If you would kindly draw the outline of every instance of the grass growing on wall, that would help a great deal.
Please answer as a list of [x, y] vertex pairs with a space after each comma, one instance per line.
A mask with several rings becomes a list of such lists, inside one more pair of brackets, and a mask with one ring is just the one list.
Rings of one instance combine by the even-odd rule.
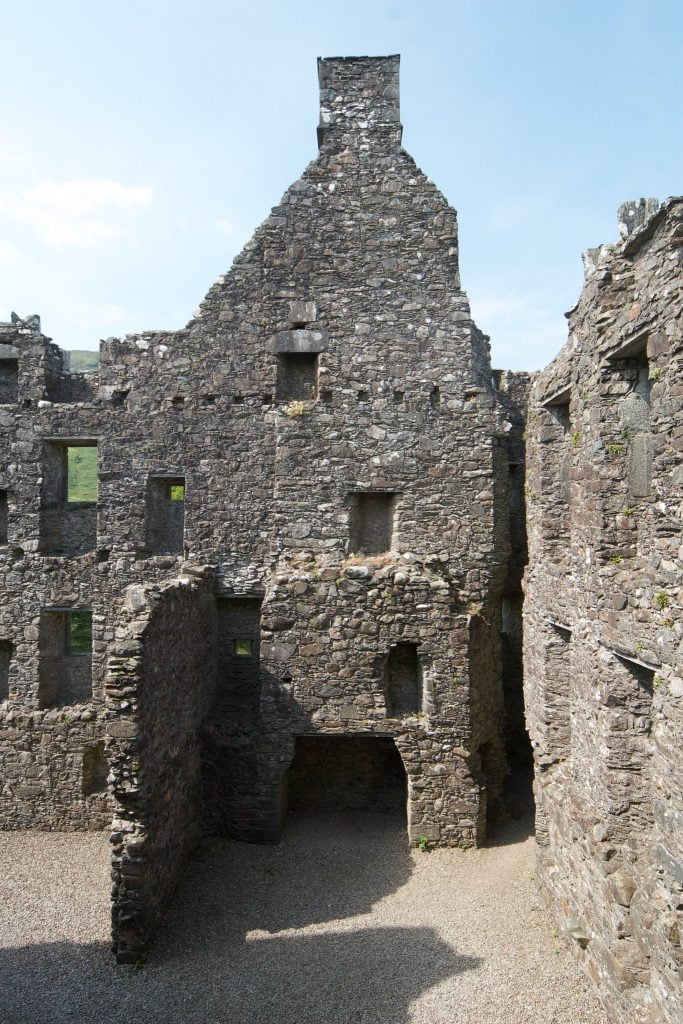
[[67, 447], [67, 502], [96, 502], [98, 495], [97, 470], [97, 446], [84, 446], [80, 447]]

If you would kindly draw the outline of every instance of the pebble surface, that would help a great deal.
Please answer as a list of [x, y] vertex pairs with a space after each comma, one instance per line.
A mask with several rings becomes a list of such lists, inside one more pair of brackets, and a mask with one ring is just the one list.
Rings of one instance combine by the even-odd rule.
[[558, 937], [534, 886], [534, 843], [517, 824], [492, 847], [464, 852], [448, 848], [426, 853], [408, 849], [401, 823], [382, 815], [291, 816], [280, 845], [252, 846], [224, 840], [207, 841], [192, 864], [160, 931], [150, 962], [141, 969], [116, 966], [109, 951], [109, 848], [105, 834], [9, 833], [0, 834], [0, 973], [3, 979], [0, 1024], [158, 1024], [489, 1024], [610, 1024], [566, 946]]

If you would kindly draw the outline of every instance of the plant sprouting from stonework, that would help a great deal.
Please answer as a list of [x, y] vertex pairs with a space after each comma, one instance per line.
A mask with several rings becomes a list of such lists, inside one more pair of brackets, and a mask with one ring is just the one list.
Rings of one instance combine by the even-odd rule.
[[417, 848], [423, 853], [428, 851], [428, 847], [429, 841], [428, 837], [424, 835], [420, 835], [417, 840]]
[[654, 600], [655, 604], [658, 609], [662, 610], [670, 606], [670, 599], [668, 594], [664, 591], [660, 591], [655, 594]]
[[293, 401], [284, 407], [283, 411], [286, 416], [293, 417], [303, 416], [307, 410], [306, 404], [302, 401]]
[[623, 444], [606, 444], [606, 450], [610, 455], [614, 456], [618, 456], [624, 453], [625, 447]]

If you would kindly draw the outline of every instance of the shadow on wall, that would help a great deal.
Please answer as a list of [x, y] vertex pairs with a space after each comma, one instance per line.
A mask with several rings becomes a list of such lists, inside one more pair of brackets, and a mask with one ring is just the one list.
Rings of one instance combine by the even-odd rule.
[[189, 952], [178, 945], [178, 955], [171, 964], [151, 965], [138, 972], [126, 967], [113, 968], [106, 944], [77, 945], [63, 942], [0, 951], [0, 965], [4, 991], [0, 1019], [6, 1024], [120, 1024], [121, 1019], [142, 1021], [146, 1024], [222, 1024], [229, 1020], [245, 1024], [321, 1024], [348, 1024], [355, 1021], [378, 1024], [408, 1024], [410, 1005], [421, 993], [449, 977], [477, 966], [477, 958], [457, 955], [431, 928], [377, 928], [331, 934], [275, 937], [259, 936], [232, 948], [220, 941], [220, 926], [208, 919], [200, 937], [195, 935]]

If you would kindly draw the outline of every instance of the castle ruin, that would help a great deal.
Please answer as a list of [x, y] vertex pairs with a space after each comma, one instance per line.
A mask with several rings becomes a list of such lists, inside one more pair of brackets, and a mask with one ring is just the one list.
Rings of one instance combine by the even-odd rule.
[[[113, 942], [119, 963], [142, 959], [200, 833], [276, 842], [289, 807], [406, 808], [409, 842], [464, 847], [483, 844], [511, 771], [534, 756], [540, 878], [565, 933], [620, 1020], [674, 1023], [680, 1010], [683, 779], [680, 752], [680, 526], [675, 503], [681, 492], [681, 273], [683, 200], [625, 206], [622, 240], [588, 254], [584, 294], [570, 316], [569, 344], [541, 375], [491, 371], [488, 340], [474, 324], [459, 278], [456, 214], [401, 147], [397, 57], [321, 59], [319, 155], [287, 192], [184, 329], [104, 341], [98, 374], [71, 374], [67, 355], [42, 334], [37, 316], [0, 325], [0, 423], [6, 440], [0, 472], [0, 827], [112, 830]], [[522, 697], [522, 576], [525, 571], [524, 644], [527, 737]]]

